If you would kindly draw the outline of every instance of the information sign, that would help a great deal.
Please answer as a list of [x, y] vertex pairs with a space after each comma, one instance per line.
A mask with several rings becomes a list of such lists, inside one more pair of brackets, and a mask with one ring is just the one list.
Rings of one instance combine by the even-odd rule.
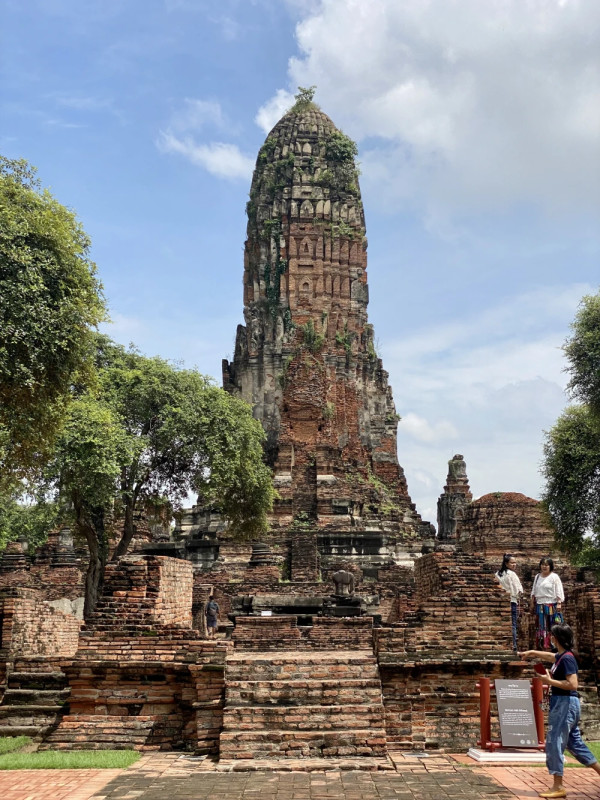
[[538, 738], [535, 720], [530, 680], [495, 680], [495, 687], [499, 718], [502, 746], [523, 748], [523, 747], [538, 747]]

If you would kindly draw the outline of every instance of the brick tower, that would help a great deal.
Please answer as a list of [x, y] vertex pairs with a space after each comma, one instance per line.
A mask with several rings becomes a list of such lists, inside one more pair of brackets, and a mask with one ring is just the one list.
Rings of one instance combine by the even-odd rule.
[[276, 502], [272, 522], [275, 529], [301, 519], [323, 530], [396, 531], [406, 541], [419, 539], [424, 527], [409, 496], [403, 470], [398, 464], [396, 434], [398, 420], [386, 372], [375, 350], [373, 328], [368, 322], [367, 245], [364, 216], [355, 161], [356, 145], [312, 102], [310, 92], [301, 93], [294, 107], [276, 124], [259, 151], [247, 206], [248, 221], [244, 265], [244, 325], [238, 326], [233, 362], [223, 361], [223, 387], [250, 402], [267, 435], [266, 452], [280, 499]]

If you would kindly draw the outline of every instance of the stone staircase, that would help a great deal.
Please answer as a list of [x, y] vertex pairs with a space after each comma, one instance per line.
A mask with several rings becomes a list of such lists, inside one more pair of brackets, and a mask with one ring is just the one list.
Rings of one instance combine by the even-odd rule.
[[220, 737], [220, 757], [225, 760], [253, 759], [326, 758], [381, 758], [387, 756], [381, 683], [377, 663], [371, 651], [343, 651], [339, 650], [303, 651], [296, 650], [276, 653], [234, 652], [227, 655], [225, 679], [225, 703], [223, 727]]
[[68, 710], [68, 700], [70, 693], [65, 676], [58, 666], [47, 659], [18, 659], [7, 669], [6, 684], [0, 708], [0, 736], [15, 736], [26, 735], [40, 740], [57, 727], [61, 719]]

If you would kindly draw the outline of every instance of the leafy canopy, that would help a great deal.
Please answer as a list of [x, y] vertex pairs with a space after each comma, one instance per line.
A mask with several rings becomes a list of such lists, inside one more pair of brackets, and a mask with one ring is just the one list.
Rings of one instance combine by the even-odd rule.
[[543, 498], [561, 546], [578, 562], [600, 567], [600, 291], [597, 295], [584, 297], [572, 326], [573, 333], [563, 347], [569, 361], [567, 370], [570, 374], [569, 392], [581, 404], [568, 407], [545, 437], [543, 470], [546, 483]]
[[90, 375], [92, 330], [106, 316], [101, 286], [96, 276], [96, 267], [89, 257], [90, 241], [73, 212], [62, 205], [46, 189], [42, 189], [33, 169], [25, 160], [10, 160], [0, 156], [0, 352], [0, 468], [5, 484], [8, 476], [19, 477], [44, 462], [65, 414], [72, 383]]
[[96, 504], [106, 507], [116, 501], [132, 525], [134, 513], [148, 500], [166, 497], [175, 508], [180, 507], [191, 491], [198, 492], [205, 503], [220, 507], [238, 535], [254, 535], [266, 528], [266, 514], [272, 504], [273, 492], [270, 472], [262, 460], [263, 428], [252, 416], [249, 405], [213, 385], [210, 380], [193, 370], [179, 369], [161, 358], [148, 358], [133, 350], [126, 350], [105, 337], [98, 337], [97, 365], [98, 383], [95, 395], [86, 395], [74, 404], [66, 430], [69, 435], [61, 437], [59, 452], [61, 482], [68, 474], [68, 485], [80, 492], [81, 499], [90, 507]]

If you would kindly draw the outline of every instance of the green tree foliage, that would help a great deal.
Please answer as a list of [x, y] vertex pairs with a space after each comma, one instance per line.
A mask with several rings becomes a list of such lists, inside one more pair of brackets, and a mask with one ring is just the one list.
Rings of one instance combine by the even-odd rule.
[[546, 436], [542, 471], [547, 481], [543, 498], [561, 546], [578, 562], [600, 567], [600, 292], [596, 295], [584, 297], [572, 327], [573, 335], [567, 340], [564, 349], [570, 364], [567, 369], [571, 377], [569, 388], [571, 395], [581, 403], [567, 408]]
[[19, 478], [44, 462], [65, 414], [73, 381], [84, 376], [91, 362], [92, 329], [105, 317], [104, 304], [95, 266], [89, 257], [90, 241], [73, 212], [61, 205], [48, 190], [42, 189], [33, 169], [23, 160], [9, 160], [0, 156], [0, 478], [5, 488], [10, 479]]
[[49, 501], [43, 497], [16, 496], [6, 493], [0, 495], [0, 550], [3, 550], [9, 541], [22, 540], [26, 541], [30, 550], [36, 548], [46, 540], [48, 532], [57, 525], [60, 519], [60, 509], [57, 503]]
[[122, 471], [135, 455], [134, 446], [116, 413], [104, 402], [88, 393], [74, 400], [68, 410], [68, 415], [59, 437], [53, 462], [49, 465], [48, 476], [55, 479], [58, 497], [71, 507], [78, 531], [86, 538], [90, 556], [86, 580], [85, 605], [84, 611], [87, 615], [94, 609], [102, 583], [104, 571], [108, 556], [108, 519], [118, 498]]
[[571, 377], [568, 388], [574, 398], [592, 407], [595, 414], [600, 414], [600, 291], [598, 294], [584, 297], [577, 315], [572, 325], [573, 335], [565, 342], [564, 350], [569, 361], [568, 371]]
[[272, 474], [262, 461], [263, 430], [246, 403], [225, 393], [196, 371], [179, 369], [159, 358], [147, 358], [132, 350], [127, 351], [104, 337], [99, 337], [98, 358], [98, 380], [94, 395], [85, 395], [72, 404], [65, 429], [59, 441], [53, 472], [62, 492], [72, 505], [79, 530], [86, 536], [92, 557], [86, 595], [86, 613], [93, 609], [106, 563], [107, 541], [106, 524], [109, 513], [123, 520], [122, 534], [112, 558], [125, 554], [135, 532], [134, 518], [151, 501], [168, 500], [174, 509], [180, 507], [191, 491], [198, 492], [203, 503], [218, 507], [228, 520], [234, 535], [248, 538], [266, 529], [266, 515], [273, 502]]

